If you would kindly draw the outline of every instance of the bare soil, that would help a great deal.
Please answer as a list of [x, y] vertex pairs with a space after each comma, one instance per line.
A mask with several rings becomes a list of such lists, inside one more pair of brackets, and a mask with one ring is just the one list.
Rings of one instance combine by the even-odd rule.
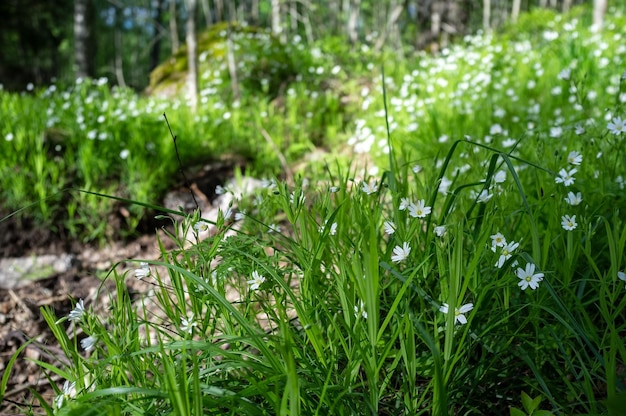
[[[125, 263], [124, 259], [156, 259], [159, 255], [156, 232], [144, 235], [132, 241], [113, 243], [103, 248], [81, 245], [63, 241], [50, 235], [48, 231], [37, 229], [24, 229], [14, 228], [15, 232], [1, 234], [5, 240], [11, 238], [8, 249], [3, 241], [2, 255], [19, 256], [41, 254], [54, 254], [73, 253], [78, 259], [75, 267], [65, 273], [52, 276], [10, 289], [0, 290], [0, 374], [4, 373], [9, 362], [20, 347], [29, 340], [36, 339], [20, 353], [11, 370], [4, 399], [0, 405], [0, 416], [23, 414], [30, 410], [35, 414], [45, 414], [33, 391], [40, 393], [49, 405], [56, 395], [42, 368], [31, 360], [40, 360], [58, 365], [65, 358], [56, 344], [55, 339], [43, 318], [40, 309], [44, 307], [51, 308], [58, 317], [66, 316], [72, 309], [75, 301], [82, 298], [87, 305], [99, 293], [98, 308], [106, 308], [106, 293], [114, 290], [114, 280], [102, 278], [116, 263], [121, 262], [115, 269], [121, 272], [133, 268], [137, 264]], [[148, 288], [133, 279], [126, 279], [130, 291], [138, 294]], [[58, 387], [64, 383], [52, 374], [47, 374]]]

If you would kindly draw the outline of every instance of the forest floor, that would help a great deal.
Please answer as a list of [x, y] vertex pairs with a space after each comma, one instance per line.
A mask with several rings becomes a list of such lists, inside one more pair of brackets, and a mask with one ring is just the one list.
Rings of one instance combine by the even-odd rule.
[[[36, 340], [28, 345], [15, 362], [10, 374], [4, 399], [0, 406], [0, 416], [23, 414], [28, 408], [35, 414], [45, 414], [32, 391], [38, 391], [49, 405], [56, 395], [42, 369], [33, 359], [59, 365], [65, 358], [40, 311], [42, 307], [52, 308], [58, 318], [67, 316], [76, 300], [83, 298], [86, 305], [93, 304], [99, 310], [106, 310], [109, 296], [114, 291], [115, 283], [111, 277], [103, 278], [117, 262], [121, 262], [115, 269], [121, 273], [136, 268], [136, 263], [124, 263], [128, 259], [157, 259], [159, 255], [157, 233], [142, 235], [132, 241], [117, 241], [103, 246], [77, 244], [61, 240], [40, 229], [16, 227], [9, 221], [0, 224], [0, 233], [5, 241], [9, 239], [10, 250], [5, 243], [0, 251], [0, 258], [7, 258], [7, 254], [24, 257], [46, 254], [76, 256], [76, 264], [68, 271], [36, 280], [21, 283], [15, 287], [0, 289], [0, 373], [4, 372], [6, 367], [18, 348], [31, 339]], [[131, 294], [138, 296], [151, 288], [132, 277], [124, 280]], [[63, 381], [53, 376], [51, 380], [61, 387]], [[12, 228], [11, 232], [7, 232], [6, 228]], [[16, 250], [21, 246], [23, 251]]]
[[[13, 259], [26, 260], [48, 255], [72, 257], [72, 263], [68, 270], [41, 278], [10, 282], [3, 281], [0, 272], [0, 374], [4, 374], [10, 361], [20, 347], [30, 340], [35, 339], [21, 353], [11, 369], [4, 398], [0, 405], [0, 416], [26, 414], [46, 414], [36, 395], [40, 395], [48, 405], [52, 405], [56, 394], [50, 382], [62, 387], [64, 379], [45, 371], [33, 361], [39, 360], [61, 367], [66, 358], [41, 313], [41, 307], [50, 307], [58, 318], [66, 317], [73, 308], [76, 301], [82, 298], [86, 306], [94, 308], [94, 312], [107, 311], [109, 300], [115, 289], [115, 280], [109, 272], [114, 268], [120, 274], [128, 272], [125, 283], [133, 299], [138, 299], [154, 287], [134, 278], [133, 271], [138, 265], [130, 259], [155, 260], [160, 258], [159, 241], [168, 249], [173, 248], [173, 244], [161, 227], [166, 227], [165, 223], [152, 223], [146, 228], [146, 233], [137, 236], [133, 239], [112, 241], [103, 246], [81, 243], [14, 216], [0, 223], [0, 260]], [[70, 338], [74, 340], [73, 328], [66, 324]], [[172, 232], [170, 221], [166, 231]], [[0, 219], [9, 213], [0, 212]], [[169, 195], [181, 190], [173, 190]], [[117, 225], [123, 222], [114, 221]]]

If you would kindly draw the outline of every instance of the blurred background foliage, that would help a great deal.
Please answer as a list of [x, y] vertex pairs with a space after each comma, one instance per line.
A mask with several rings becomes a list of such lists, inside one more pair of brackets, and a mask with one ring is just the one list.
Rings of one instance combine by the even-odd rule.
[[[51, 82], [72, 82], [78, 76], [107, 77], [113, 85], [127, 86], [142, 92], [150, 83], [150, 72], [170, 56], [180, 54], [185, 38], [186, 21], [190, 18], [188, 10], [194, 10], [193, 18], [197, 33], [204, 33], [204, 40], [208, 41], [226, 33], [226, 21], [237, 22], [237, 32], [269, 32], [283, 45], [305, 44], [310, 46], [321, 41], [334, 52], [359, 49], [362, 42], [366, 40], [374, 51], [393, 50], [397, 56], [408, 57], [422, 50], [436, 52], [453, 40], [479, 30], [488, 31], [516, 21], [527, 11], [544, 10], [524, 17], [524, 24], [539, 29], [548, 22], [550, 13], [567, 11], [584, 1], [578, 0], [323, 0], [319, 1], [253, 0], [50, 0], [5, 0], [0, 3], [3, 29], [0, 33], [0, 46], [3, 58], [0, 62], [0, 81], [7, 90], [23, 90], [28, 84], [45, 85]], [[258, 38], [247, 37], [250, 46], [239, 44], [245, 51], [266, 52], [265, 58], [253, 69], [266, 70], [269, 62], [280, 62], [286, 72], [276, 72], [277, 76], [289, 78], [307, 65], [302, 56], [285, 57], [282, 49], [259, 49]], [[600, 17], [606, 9], [606, 1], [596, 0], [592, 3]], [[625, 1], [610, 2], [613, 7], [624, 7]], [[270, 90], [275, 92], [276, 86], [270, 85]], [[198, 5], [190, 9], [190, 2]]]

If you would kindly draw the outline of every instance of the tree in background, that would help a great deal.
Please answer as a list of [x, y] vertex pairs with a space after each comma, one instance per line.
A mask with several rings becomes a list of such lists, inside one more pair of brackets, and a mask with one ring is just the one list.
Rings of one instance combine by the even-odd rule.
[[[23, 89], [27, 83], [48, 84], [54, 79], [71, 82], [78, 76], [108, 77], [112, 82], [141, 90], [147, 86], [150, 71], [165, 57], [179, 49], [182, 38], [189, 34], [189, 26], [197, 33], [216, 23], [228, 20], [267, 29], [285, 43], [292, 42], [296, 35], [310, 43], [331, 37], [345, 44], [357, 45], [366, 39], [377, 49], [386, 48], [396, 50], [401, 56], [410, 56], [413, 50], [427, 50], [436, 53], [452, 39], [480, 29], [494, 29], [508, 20], [516, 20], [521, 12], [540, 7], [567, 9], [585, 0], [317, 0], [123, 0], [0, 0], [0, 15], [3, 19], [0, 34], [0, 48], [3, 58], [0, 62], [0, 81], [7, 89]], [[594, 6], [594, 26], [600, 30], [607, 7], [607, 0], [586, 0]], [[626, 0], [615, 0], [613, 7], [624, 7]], [[186, 12], [192, 5], [194, 13]]]
[[190, 108], [195, 112], [197, 111], [198, 103], [198, 63], [197, 48], [196, 27], [195, 20], [196, 18], [197, 0], [185, 0], [187, 16], [186, 23], [186, 39], [187, 49], [188, 71], [187, 78], [188, 96]]
[[74, 35], [74, 55], [75, 71], [76, 77], [86, 78], [93, 76], [93, 59], [91, 55], [92, 48], [91, 41], [93, 35], [93, 31], [91, 25], [92, 5], [90, 0], [75, 0], [74, 5], [74, 19], [73, 23]]

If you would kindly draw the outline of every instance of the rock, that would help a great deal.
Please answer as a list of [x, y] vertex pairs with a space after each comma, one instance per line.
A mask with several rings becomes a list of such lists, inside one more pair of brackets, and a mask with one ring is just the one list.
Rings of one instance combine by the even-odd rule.
[[32, 281], [42, 279], [71, 270], [75, 265], [76, 259], [74, 255], [68, 254], [63, 254], [59, 255], [44, 255], [15, 258], [0, 259], [0, 289], [8, 289], [27, 284]]

